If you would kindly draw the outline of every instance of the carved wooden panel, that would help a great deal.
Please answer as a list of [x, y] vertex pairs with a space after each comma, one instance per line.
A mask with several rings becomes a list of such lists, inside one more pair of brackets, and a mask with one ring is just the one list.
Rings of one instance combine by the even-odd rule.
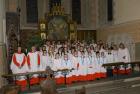
[[8, 12], [7, 14], [6, 12], [6, 28], [7, 40], [8, 54], [8, 60], [10, 63], [12, 56], [12, 55], [15, 51], [17, 48], [17, 37], [18, 23], [18, 17], [17, 13]]
[[88, 41], [91, 40], [95, 40], [96, 42], [96, 30], [78, 30], [77, 33], [77, 39], [80, 40], [84, 40]]
[[[21, 46], [24, 52], [27, 47], [28, 49], [29, 44], [29, 40], [30, 42], [33, 37], [37, 37], [41, 35], [40, 34], [38, 30], [35, 30], [27, 29], [25, 30], [21, 30], [21, 37], [20, 35], [21, 39]], [[31, 45], [31, 44], [30, 43], [30, 45]]]

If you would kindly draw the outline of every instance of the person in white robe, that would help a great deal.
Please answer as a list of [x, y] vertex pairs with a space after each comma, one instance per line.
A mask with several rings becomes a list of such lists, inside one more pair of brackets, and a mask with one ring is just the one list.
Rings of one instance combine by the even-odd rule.
[[[130, 54], [128, 48], [125, 47], [123, 43], [120, 43], [118, 53], [119, 60], [120, 62], [129, 63], [131, 61], [130, 58]], [[124, 67], [125, 67], [125, 66], [122, 66], [121, 64], [120, 69], [120, 73], [122, 74], [127, 73], [128, 75], [131, 71], [130, 65], [127, 66], [126, 67], [126, 71]]]
[[104, 45], [101, 45], [101, 47], [99, 51], [100, 53], [105, 52], [106, 52]]
[[[113, 45], [113, 51], [112, 49], [113, 59], [114, 64], [115, 63], [119, 62], [118, 50], [117, 45]], [[117, 67], [113, 66], [112, 68], [113, 70], [113, 74], [117, 74], [118, 72]]]
[[101, 78], [106, 78], [107, 77], [106, 72], [107, 72], [105, 67], [103, 67], [103, 64], [106, 64], [107, 60], [104, 52], [101, 52], [100, 61], [100, 68]]
[[78, 58], [78, 52], [76, 50], [71, 56], [71, 60], [73, 64], [73, 68], [74, 68], [72, 71], [72, 81], [75, 82], [78, 80], [78, 75], [79, 77], [78, 70], [78, 63], [79, 65]]
[[43, 46], [46, 46], [47, 53], [49, 49], [49, 48], [51, 44], [50, 45], [50, 41], [46, 41], [46, 44]]
[[82, 46], [81, 45], [78, 51], [78, 56], [81, 56], [81, 54], [84, 50], [84, 47]]
[[60, 58], [60, 54], [58, 52], [57, 54], [56, 52], [55, 57], [53, 61], [53, 63], [52, 70], [55, 71], [59, 71], [57, 72], [56, 72], [55, 76], [56, 84], [64, 84], [64, 76], [60, 70], [64, 69], [63, 68], [62, 63], [62, 58]]
[[87, 61], [87, 57], [86, 59], [85, 54], [83, 50], [81, 53], [81, 56], [78, 56], [78, 63], [79, 61], [78, 68], [78, 75], [79, 73], [78, 80], [81, 81], [86, 81], [87, 79], [87, 64], [88, 66]]
[[[43, 47], [39, 47], [39, 51], [38, 52], [40, 56], [43, 52]], [[46, 47], [45, 46], [45, 48], [46, 48]]]
[[45, 71], [47, 66], [51, 67], [51, 64], [49, 64], [48, 59], [48, 55], [46, 50], [44, 50], [42, 54], [40, 56], [40, 60], [41, 62], [39, 71]]
[[114, 57], [111, 49], [108, 49], [108, 50], [105, 54], [107, 60], [106, 63], [114, 63]]
[[120, 43], [118, 53], [119, 54], [119, 58], [120, 62], [124, 62], [125, 63], [130, 62], [130, 54], [128, 48], [125, 47], [124, 44]]
[[[65, 71], [65, 69], [71, 70], [73, 68], [73, 64], [69, 57], [68, 58], [68, 54], [64, 54], [64, 56], [62, 62], [62, 67]], [[71, 84], [72, 82], [72, 71], [68, 71], [66, 77], [66, 82], [67, 84]]]
[[96, 52], [95, 65], [95, 77], [96, 79], [100, 79], [101, 77], [100, 64], [101, 66], [100, 61], [100, 52], [98, 52], [100, 51]]
[[91, 42], [90, 46], [93, 46], [95, 49], [97, 45], [94, 41], [95, 40], [92, 40], [92, 44]]
[[18, 52], [13, 54], [12, 59], [12, 61], [10, 67], [12, 71], [13, 74], [22, 73], [24, 73], [28, 72], [28, 68], [26, 60], [26, 58], [25, 54], [21, 52], [21, 47], [18, 47]]
[[[28, 67], [27, 62], [26, 58], [27, 59], [24, 53], [22, 53], [21, 48], [22, 47], [18, 47], [18, 49], [17, 53], [15, 53], [13, 54], [11, 63], [10, 68], [11, 69], [13, 74], [24, 73], [28, 72]], [[19, 85], [23, 86], [21, 87], [26, 87], [27, 83], [26, 81], [26, 77], [24, 76], [20, 76], [17, 78], [13, 80], [16, 80], [16, 84]]]
[[93, 57], [95, 58], [96, 57], [96, 53], [94, 47], [92, 46], [90, 46], [90, 49]]
[[113, 48], [112, 52], [113, 56], [113, 62], [119, 62], [118, 50], [117, 45], [114, 45]]
[[57, 43], [57, 49], [61, 48], [62, 46], [59, 40]]
[[52, 47], [49, 47], [48, 53], [47, 57], [48, 55], [48, 63], [50, 67], [51, 69], [53, 65], [53, 61], [55, 57], [54, 50], [53, 51]]
[[93, 57], [91, 51], [88, 51], [87, 60], [87, 65], [88, 63], [87, 68], [87, 72], [88, 70], [87, 75], [87, 80], [89, 80], [90, 81], [95, 79], [94, 74], [95, 76], [95, 59], [94, 61], [95, 57]]
[[[115, 62], [114, 59], [115, 61], [113, 52], [110, 47], [106, 53], [105, 52], [106, 59], [106, 63], [115, 63]], [[118, 73], [118, 72], [115, 67], [116, 66], [111, 66], [113, 67], [108, 67], [106, 68], [113, 71], [111, 72], [115, 74], [116, 73]]]
[[[36, 51], [36, 47], [34, 46], [32, 46], [31, 50], [32, 51], [28, 53], [27, 56], [27, 62], [29, 67], [29, 71], [27, 72], [36, 72], [40, 70], [40, 54]], [[30, 82], [30, 84], [37, 84], [39, 82], [38, 75], [36, 74], [34, 74], [31, 79]]]

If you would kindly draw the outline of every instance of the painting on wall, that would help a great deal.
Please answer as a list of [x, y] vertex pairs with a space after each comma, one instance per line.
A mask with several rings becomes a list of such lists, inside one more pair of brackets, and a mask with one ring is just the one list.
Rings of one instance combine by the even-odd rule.
[[48, 23], [48, 27], [47, 36], [48, 34], [47, 38], [50, 40], [65, 40], [69, 38], [68, 30], [69, 32], [68, 27], [68, 23], [67, 22], [63, 17], [59, 16], [55, 16], [51, 18]]

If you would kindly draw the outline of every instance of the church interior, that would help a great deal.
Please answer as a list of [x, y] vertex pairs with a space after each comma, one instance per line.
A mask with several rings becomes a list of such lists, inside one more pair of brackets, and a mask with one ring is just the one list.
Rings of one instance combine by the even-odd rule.
[[125, 94], [123, 93], [132, 94], [139, 94], [140, 82], [140, 15], [139, 11], [140, 7], [140, 0], [0, 0], [0, 70], [0, 94]]

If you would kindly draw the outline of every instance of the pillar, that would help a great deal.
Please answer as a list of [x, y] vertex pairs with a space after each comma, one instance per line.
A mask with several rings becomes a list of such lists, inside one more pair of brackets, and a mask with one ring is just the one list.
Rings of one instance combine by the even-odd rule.
[[4, 86], [4, 82], [5, 82], [3, 78], [1, 76], [3, 74], [6, 72], [6, 66], [5, 68], [6, 63], [6, 59], [5, 56], [6, 58], [6, 53], [5, 48], [6, 50], [5, 45], [5, 39], [6, 27], [5, 29], [6, 25], [5, 23], [6, 19], [5, 14], [6, 14], [5, 9], [5, 0], [0, 0], [0, 88], [3, 84]]

